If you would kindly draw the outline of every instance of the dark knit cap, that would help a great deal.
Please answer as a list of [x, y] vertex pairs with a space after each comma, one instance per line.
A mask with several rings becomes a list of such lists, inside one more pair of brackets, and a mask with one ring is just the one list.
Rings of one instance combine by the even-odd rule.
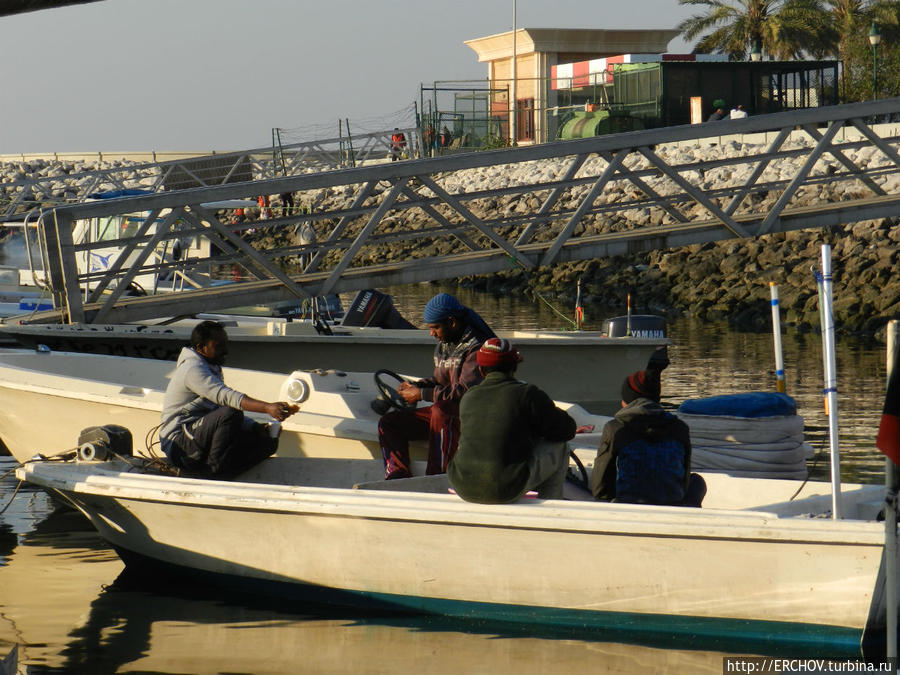
[[643, 370], [628, 375], [623, 382], [621, 392], [621, 398], [626, 403], [630, 403], [640, 397], [647, 398], [659, 403], [661, 396], [661, 386], [659, 372], [652, 370]]

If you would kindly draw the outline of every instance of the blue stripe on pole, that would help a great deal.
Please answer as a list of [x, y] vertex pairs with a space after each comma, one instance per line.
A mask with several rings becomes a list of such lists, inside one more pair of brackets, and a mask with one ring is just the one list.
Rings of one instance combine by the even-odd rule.
[[825, 388], [822, 390], [823, 394], [833, 393], [837, 393], [837, 391], [838, 391], [836, 387], [832, 387], [830, 388]]
[[776, 370], [776, 375], [780, 377], [783, 376], [784, 376], [785, 372], [784, 368], [779, 370]]
[[771, 305], [774, 306], [775, 306], [779, 305], [779, 301], [777, 298], [773, 298], [771, 301]]

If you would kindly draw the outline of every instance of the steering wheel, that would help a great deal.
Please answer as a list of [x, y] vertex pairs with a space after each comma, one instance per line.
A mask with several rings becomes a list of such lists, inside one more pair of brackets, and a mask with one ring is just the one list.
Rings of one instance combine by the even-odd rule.
[[409, 403], [400, 394], [396, 387], [391, 385], [385, 381], [386, 377], [396, 380], [398, 383], [408, 381], [407, 379], [387, 369], [382, 369], [375, 372], [374, 377], [376, 386], [383, 397], [391, 406], [401, 410], [407, 410], [416, 408], [417, 403]]

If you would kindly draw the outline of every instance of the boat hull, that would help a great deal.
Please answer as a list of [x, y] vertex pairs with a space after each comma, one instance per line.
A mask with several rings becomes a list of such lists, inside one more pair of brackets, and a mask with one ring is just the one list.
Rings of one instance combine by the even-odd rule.
[[59, 492], [84, 512], [107, 540], [128, 558], [156, 561], [258, 588], [290, 587], [299, 595], [345, 604], [516, 622], [542, 622], [593, 631], [620, 628], [638, 634], [700, 631], [701, 635], [782, 645], [819, 644], [823, 655], [842, 656], [858, 652], [863, 632], [883, 626], [883, 611], [879, 618], [883, 525], [873, 522], [778, 517], [775, 513], [569, 502], [540, 502], [492, 506], [468, 504], [451, 495], [226, 483], [109, 473], [102, 468], [91, 474], [30, 465], [19, 476]]

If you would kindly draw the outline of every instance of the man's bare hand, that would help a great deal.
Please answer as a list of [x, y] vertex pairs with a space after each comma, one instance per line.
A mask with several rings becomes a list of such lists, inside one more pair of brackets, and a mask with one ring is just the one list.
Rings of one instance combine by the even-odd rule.
[[299, 406], [286, 403], [287, 402], [273, 402], [266, 405], [266, 413], [278, 421], [284, 421], [286, 418], [299, 411]]
[[399, 395], [409, 404], [414, 404], [423, 399], [422, 398], [421, 389], [418, 387], [408, 382], [401, 382], [398, 388]]

